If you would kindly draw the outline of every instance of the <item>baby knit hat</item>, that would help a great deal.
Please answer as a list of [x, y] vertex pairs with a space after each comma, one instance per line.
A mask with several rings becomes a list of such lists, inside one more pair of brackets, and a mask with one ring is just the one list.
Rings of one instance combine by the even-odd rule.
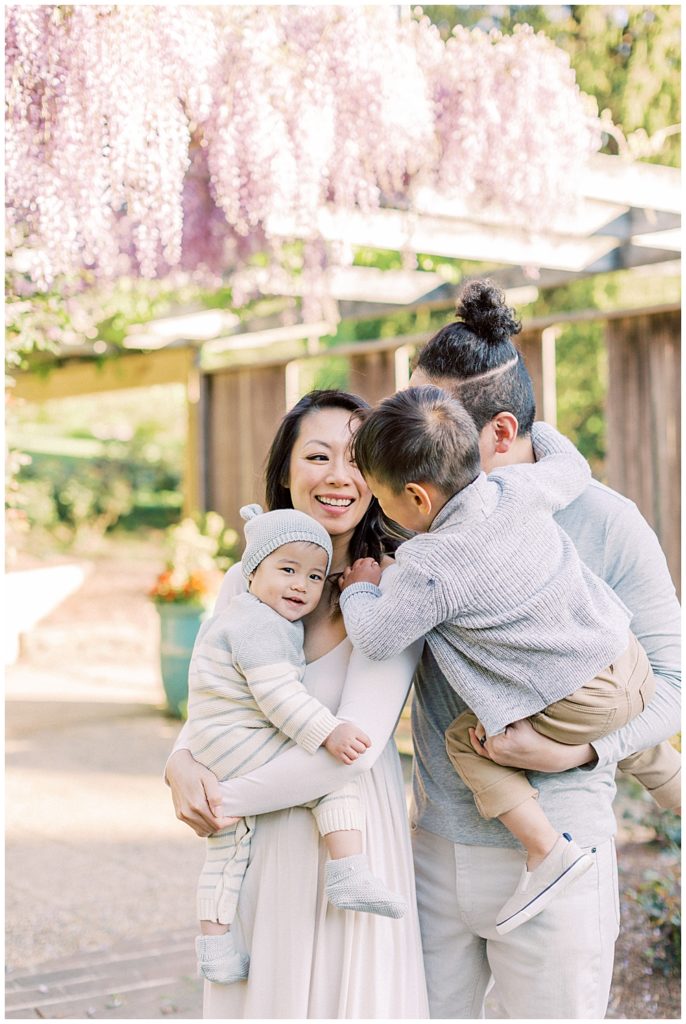
[[327, 556], [327, 575], [330, 568], [332, 556], [332, 542], [327, 532], [315, 519], [304, 513], [294, 509], [282, 509], [265, 512], [259, 504], [251, 504], [240, 508], [240, 515], [246, 522], [245, 529], [246, 545], [241, 562], [243, 574], [247, 578], [268, 555], [283, 545], [291, 542], [302, 541], [313, 543], [324, 549]]

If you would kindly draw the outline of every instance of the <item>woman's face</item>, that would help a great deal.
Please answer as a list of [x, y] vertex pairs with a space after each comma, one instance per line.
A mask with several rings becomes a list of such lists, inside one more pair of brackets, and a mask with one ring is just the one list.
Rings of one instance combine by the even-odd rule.
[[327, 408], [307, 413], [300, 422], [300, 429], [291, 454], [288, 483], [293, 507], [308, 514], [321, 523], [333, 538], [352, 533], [369, 507], [372, 497], [363, 477], [350, 460], [349, 445], [356, 423], [349, 410], [338, 408]]

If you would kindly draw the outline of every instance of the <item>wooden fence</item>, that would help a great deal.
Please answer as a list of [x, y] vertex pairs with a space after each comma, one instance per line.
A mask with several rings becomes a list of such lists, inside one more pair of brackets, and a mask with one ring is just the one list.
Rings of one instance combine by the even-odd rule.
[[659, 537], [675, 583], [679, 584], [680, 562], [680, 416], [681, 412], [680, 333], [680, 311], [667, 311], [608, 320], [605, 335], [608, 352], [607, 436], [607, 472], [609, 485], [634, 500]]

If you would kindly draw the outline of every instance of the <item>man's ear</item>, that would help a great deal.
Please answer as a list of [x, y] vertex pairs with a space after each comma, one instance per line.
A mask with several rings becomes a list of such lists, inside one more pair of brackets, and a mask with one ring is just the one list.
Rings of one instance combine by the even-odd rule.
[[492, 437], [495, 452], [501, 454], [507, 453], [516, 439], [518, 434], [518, 421], [514, 414], [504, 411], [500, 411], [490, 422], [490, 426], [492, 430]]
[[409, 495], [413, 502], [417, 511], [424, 515], [430, 515], [433, 507], [433, 502], [431, 497], [425, 487], [417, 483], [411, 482], [406, 484], [404, 490]]

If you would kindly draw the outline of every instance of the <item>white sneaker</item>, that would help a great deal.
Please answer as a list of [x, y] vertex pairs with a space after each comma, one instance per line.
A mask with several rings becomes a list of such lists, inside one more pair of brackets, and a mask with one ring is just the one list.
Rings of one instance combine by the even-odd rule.
[[537, 868], [530, 872], [525, 867], [514, 894], [504, 905], [499, 912], [496, 923], [496, 931], [502, 935], [508, 933], [538, 914], [561, 892], [575, 879], [579, 877], [592, 866], [593, 859], [576, 844], [568, 833], [563, 833], [548, 854]]

